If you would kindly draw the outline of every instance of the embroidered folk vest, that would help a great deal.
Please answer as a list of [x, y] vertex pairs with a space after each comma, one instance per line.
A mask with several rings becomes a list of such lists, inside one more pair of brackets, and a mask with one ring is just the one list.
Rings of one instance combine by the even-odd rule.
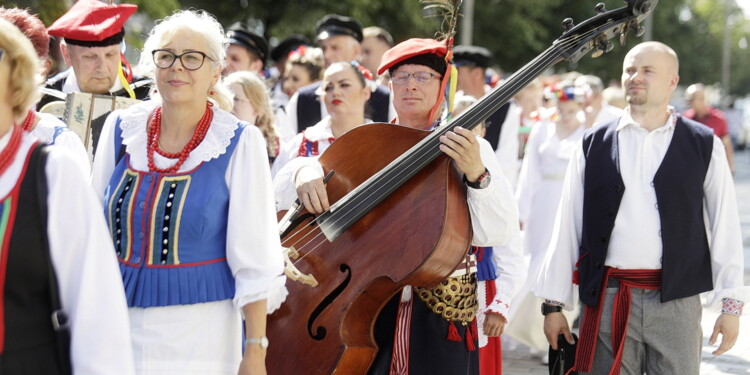
[[[245, 125], [240, 123], [225, 152], [217, 158], [202, 163], [191, 171], [170, 174], [138, 171], [130, 167], [128, 154], [118, 161], [104, 197], [105, 213], [121, 269], [127, 302], [130, 307], [147, 307], [192, 304], [234, 298], [235, 283], [226, 258], [226, 244], [229, 198], [229, 190], [225, 180], [226, 170]], [[115, 127], [115, 154], [118, 155], [123, 146], [119, 119]]]

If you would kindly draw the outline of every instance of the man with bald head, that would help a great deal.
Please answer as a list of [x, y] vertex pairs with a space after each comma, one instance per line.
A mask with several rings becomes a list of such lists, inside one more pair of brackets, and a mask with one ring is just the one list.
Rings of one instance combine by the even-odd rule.
[[743, 284], [743, 246], [733, 183], [722, 143], [709, 128], [679, 115], [669, 104], [670, 97], [679, 81], [677, 56], [671, 48], [659, 42], [645, 42], [634, 47], [624, 58], [622, 84], [628, 104], [621, 118], [588, 130], [569, 165], [552, 240], [535, 294], [546, 300], [541, 309], [545, 317], [544, 331], [552, 347], [556, 349], [560, 338], [574, 342], [567, 323], [560, 310], [574, 307], [574, 285], [576, 283], [584, 309], [574, 371], [598, 374], [699, 374], [702, 336], [700, 293], [710, 291], [708, 306], [721, 310], [709, 342], [712, 346], [721, 335], [721, 344], [712, 354], [719, 355], [733, 347], [739, 332], [739, 316], [750, 291]]
[[690, 108], [683, 113], [683, 116], [701, 123], [713, 129], [715, 135], [721, 139], [724, 145], [731, 171], [734, 171], [733, 154], [733, 149], [724, 112], [715, 108], [707, 103], [705, 88], [703, 84], [698, 83], [689, 86], [686, 90], [685, 95], [685, 99]]

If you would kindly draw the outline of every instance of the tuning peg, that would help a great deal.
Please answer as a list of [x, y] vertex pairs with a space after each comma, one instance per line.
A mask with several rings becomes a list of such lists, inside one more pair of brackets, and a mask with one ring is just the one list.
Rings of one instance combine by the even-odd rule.
[[645, 27], [642, 26], [635, 22], [634, 22], [630, 24], [630, 30], [633, 31], [633, 32], [636, 37], [640, 37], [644, 34], [645, 30]]
[[635, 32], [635, 36], [637, 37], [641, 37], [645, 32], [645, 27], [641, 26], [638, 26]]
[[626, 34], [627, 32], [624, 28], [620, 35], [619, 41], [621, 46], [624, 46], [626, 42]]
[[602, 48], [606, 54], [612, 51], [614, 47], [614, 45], [611, 41], [607, 40], [602, 43]]
[[566, 18], [562, 21], [562, 25], [566, 32], [567, 31], [568, 31], [574, 27], [574, 20], [571, 18]]
[[594, 8], [596, 12], [600, 14], [606, 12], [605, 4], [603, 3], [598, 3]]
[[604, 51], [602, 49], [596, 48], [592, 54], [591, 57], [593, 58], [597, 58], [603, 55], [604, 53]]

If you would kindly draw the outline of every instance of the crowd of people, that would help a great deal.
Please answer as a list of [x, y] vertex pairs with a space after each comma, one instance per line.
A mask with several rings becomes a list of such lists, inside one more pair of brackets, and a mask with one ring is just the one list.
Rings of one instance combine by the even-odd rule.
[[[157, 22], [146, 37], [138, 63], [132, 68], [122, 53], [125, 21], [137, 11], [136, 5], [80, 0], [48, 28], [27, 10], [0, 8], [0, 336], [0, 373], [49, 374], [266, 374], [266, 348], [294, 338], [267, 335], [266, 322], [287, 298], [284, 258], [276, 219], [277, 213], [298, 205], [313, 215], [325, 214], [332, 206], [319, 156], [350, 130], [376, 121], [428, 132], [443, 129], [503, 84], [490, 51], [482, 46], [452, 45], [444, 40], [413, 38], [398, 42], [383, 27], [365, 27], [355, 18], [330, 13], [317, 22], [313, 41], [295, 34], [272, 47], [264, 35], [241, 21], [225, 28], [208, 12], [183, 9]], [[451, 160], [465, 193], [472, 236], [455, 271], [436, 286], [407, 285], [383, 304], [371, 328], [378, 349], [367, 374], [501, 374], [501, 333], [543, 354], [562, 340], [575, 343], [570, 328], [577, 317], [581, 324], [574, 370], [594, 374], [697, 374], [701, 359], [700, 292], [711, 292], [707, 305], [721, 311], [710, 342], [721, 340], [716, 356], [732, 348], [750, 288], [745, 286], [742, 237], [734, 190], [732, 145], [723, 113], [708, 104], [705, 86], [696, 82], [685, 91], [689, 108], [682, 115], [669, 103], [679, 81], [679, 57], [668, 45], [647, 41], [632, 48], [625, 57], [621, 82], [606, 86], [599, 77], [573, 72], [536, 78], [478, 125], [452, 127], [439, 137], [439, 151]], [[88, 145], [45, 107], [75, 92], [134, 98], [139, 103], [110, 113], [97, 133], [97, 145]], [[67, 70], [50, 77], [50, 37], [58, 39]]]

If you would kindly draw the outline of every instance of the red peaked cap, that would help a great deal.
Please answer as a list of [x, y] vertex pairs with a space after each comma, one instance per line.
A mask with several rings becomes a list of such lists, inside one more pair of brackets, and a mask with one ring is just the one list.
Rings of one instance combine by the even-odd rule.
[[[378, 75], [382, 75], [387, 70], [398, 63], [413, 57], [424, 54], [433, 54], [444, 58], [447, 54], [447, 48], [445, 42], [440, 42], [434, 39], [426, 39], [412, 38], [398, 44], [385, 52], [381, 60], [381, 64], [378, 70]], [[438, 72], [442, 74], [446, 72]]]
[[[97, 0], [79, 0], [61, 17], [52, 24], [47, 30], [49, 35], [85, 42], [101, 42], [122, 32], [124, 24], [131, 15], [136, 12], [138, 6], [131, 4], [109, 5]], [[118, 41], [110, 44], [118, 44]]]
[[[432, 54], [450, 61], [450, 55], [446, 58], [448, 51], [445, 40], [441, 42], [434, 39], [428, 39], [412, 38], [398, 44], [385, 52], [381, 60], [381, 64], [378, 70], [378, 75], [381, 75], [392, 67], [406, 60], [419, 55]], [[446, 60], [446, 71], [442, 72], [437, 72], [443, 75], [439, 94], [437, 99], [429, 114], [429, 121], [432, 122], [439, 120], [440, 115], [439, 111], [445, 98], [443, 94], [446, 86], [450, 78], [451, 65]]]

